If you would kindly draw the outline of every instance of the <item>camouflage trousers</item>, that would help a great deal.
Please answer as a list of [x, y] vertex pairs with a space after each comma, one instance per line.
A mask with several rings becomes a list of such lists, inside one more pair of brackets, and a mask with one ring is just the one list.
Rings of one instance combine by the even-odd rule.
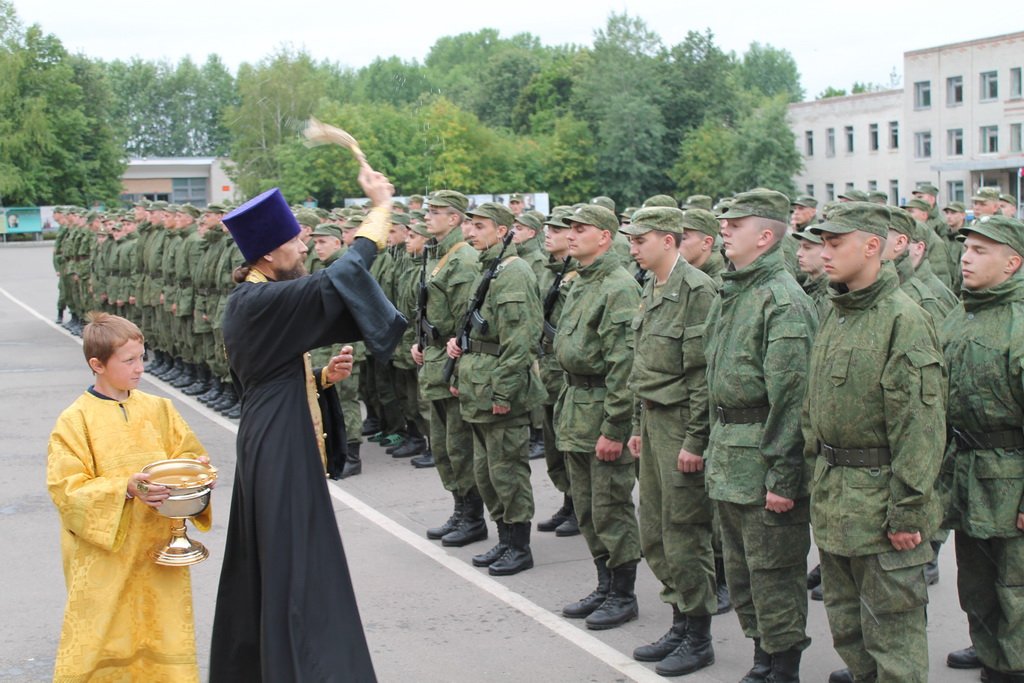
[[477, 492], [475, 478], [473, 456], [473, 437], [469, 425], [463, 421], [458, 397], [431, 401], [430, 416], [430, 432], [431, 448], [437, 470], [445, 489], [464, 496]]
[[614, 462], [599, 461], [593, 452], [566, 452], [565, 456], [574, 506], [580, 528], [593, 558], [606, 557], [609, 569], [640, 560], [639, 530], [632, 495], [636, 479], [636, 460], [624, 446], [621, 456]]
[[958, 589], [960, 605], [967, 615], [972, 642], [983, 664], [998, 671], [1024, 673], [1024, 535], [1008, 538], [981, 539], [972, 537], [962, 531], [955, 531], [954, 539], [958, 569]]
[[362, 414], [358, 396], [360, 364], [354, 362], [351, 375], [343, 381], [333, 385], [333, 389], [337, 392], [343, 415], [348, 443], [359, 443], [363, 441], [361, 434], [362, 424]]
[[678, 470], [678, 455], [686, 435], [687, 417], [679, 406], [653, 406], [642, 410], [640, 422], [642, 445], [639, 467], [640, 497], [640, 536], [644, 557], [652, 571], [662, 584], [661, 600], [677, 607], [684, 615], [705, 616], [715, 613], [717, 606], [713, 550], [711, 544], [713, 507], [706, 493], [703, 472], [685, 474]]
[[926, 540], [920, 551], [891, 552], [853, 557], [848, 557], [820, 551], [824, 601], [835, 648], [857, 681], [866, 680], [882, 683], [925, 683], [928, 679], [928, 647], [926, 629], [926, 606], [928, 599], [923, 564], [933, 555]]
[[556, 448], [556, 438], [553, 415], [554, 411], [554, 404], [546, 404], [542, 407], [544, 412], [543, 419], [544, 449], [547, 474], [557, 490], [567, 495], [570, 491], [570, 487], [565, 455]]
[[530, 476], [528, 445], [529, 437], [528, 427], [529, 415], [511, 417], [498, 422], [475, 423], [469, 424], [473, 437], [473, 464], [477, 488], [493, 520], [509, 524], [529, 522], [534, 516], [534, 502]]
[[425, 435], [429, 433], [429, 411], [426, 402], [422, 400], [419, 389], [418, 372], [416, 368], [402, 368], [394, 367], [395, 386], [404, 419], [407, 425], [414, 425], [421, 434]]
[[804, 649], [811, 643], [806, 634], [808, 603], [806, 584], [806, 560], [810, 545], [809, 499], [797, 500], [794, 509], [786, 513], [775, 513], [767, 510], [761, 505], [747, 505], [715, 501], [721, 526], [723, 553], [727, 580], [733, 605], [744, 633], [749, 638], [759, 638], [763, 649], [770, 654], [791, 649]]

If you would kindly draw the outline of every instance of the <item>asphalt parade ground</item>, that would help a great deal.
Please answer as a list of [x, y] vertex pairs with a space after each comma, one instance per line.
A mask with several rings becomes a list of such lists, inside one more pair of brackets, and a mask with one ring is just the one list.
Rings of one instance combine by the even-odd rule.
[[[425, 529], [446, 520], [452, 503], [433, 469], [417, 470], [405, 459], [393, 459], [374, 443], [363, 444], [363, 475], [329, 485], [378, 679], [384, 682], [558, 681], [565, 682], [661, 681], [653, 666], [632, 661], [632, 648], [659, 638], [670, 624], [671, 610], [658, 599], [659, 584], [643, 562], [638, 572], [639, 619], [611, 631], [587, 631], [582, 622], [562, 618], [560, 608], [594, 589], [595, 571], [582, 537], [560, 538], [534, 530], [531, 541], [536, 567], [513, 577], [495, 578], [471, 565], [470, 558], [497, 542], [493, 524], [489, 541], [451, 549], [425, 538]], [[77, 339], [54, 324], [57, 287], [50, 243], [0, 245], [0, 509], [0, 535], [7, 556], [0, 561], [0, 682], [31, 682], [51, 680], [66, 596], [61, 567], [58, 518], [45, 487], [46, 441], [57, 417], [92, 381]], [[206, 534], [189, 527], [189, 535], [209, 547], [210, 559], [191, 568], [199, 663], [204, 679], [234, 471], [236, 425], [155, 378], [145, 376], [140, 389], [171, 398], [201, 440], [220, 473], [220, 484], [213, 494], [214, 525]], [[954, 671], [945, 666], [946, 652], [968, 645], [966, 620], [957, 602], [952, 545], [940, 553], [941, 582], [929, 589], [930, 681], [978, 681], [978, 671]], [[714, 618], [712, 629], [717, 660], [714, 666], [679, 680], [737, 682], [751, 665], [752, 643], [743, 637], [733, 613]], [[823, 604], [810, 602], [808, 629], [813, 641], [803, 658], [802, 680], [823, 683], [842, 662], [832, 648]], [[562, 498], [548, 480], [542, 461], [531, 462], [538, 521], [558, 509]], [[809, 563], [814, 565], [818, 552], [812, 547]]]

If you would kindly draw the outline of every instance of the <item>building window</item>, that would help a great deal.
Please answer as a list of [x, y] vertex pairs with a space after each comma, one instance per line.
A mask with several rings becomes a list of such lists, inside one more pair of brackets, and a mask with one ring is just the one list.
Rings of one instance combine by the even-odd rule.
[[914, 109], [926, 109], [931, 107], [931, 96], [930, 81], [919, 81], [914, 84]]
[[899, 148], [899, 123], [896, 121], [889, 121], [889, 148], [894, 150]]
[[963, 76], [955, 76], [947, 78], [947, 106], [956, 106], [963, 103]]
[[963, 202], [965, 197], [964, 186], [964, 181], [948, 181], [946, 190], [948, 201], [952, 202], [956, 201]]
[[877, 151], [879, 148], [879, 128], [878, 124], [869, 124], [869, 147], [870, 151]]
[[989, 71], [980, 73], [980, 101], [990, 101], [998, 99], [998, 76], [997, 71]]
[[998, 125], [982, 126], [980, 129], [980, 152], [984, 154], [991, 153], [997, 153], [999, 145], [998, 142]]
[[189, 203], [199, 207], [205, 207], [208, 201], [206, 194], [207, 178], [174, 178], [172, 181], [172, 202], [180, 204], [185, 203]]
[[828, 128], [826, 131], [826, 157], [835, 157], [835, 128]]
[[1022, 68], [1020, 67], [1010, 68], [1010, 98], [1017, 99], [1022, 98]]
[[949, 129], [947, 132], [947, 156], [962, 156], [964, 152], [963, 129]]
[[915, 158], [930, 158], [932, 153], [931, 146], [931, 132], [929, 131], [915, 133]]
[[814, 184], [807, 184], [805, 187], [805, 193], [809, 196], [813, 197], [814, 195]]
[[814, 153], [814, 142], [813, 131], [809, 130], [805, 132], [805, 155], [808, 157], [813, 157]]
[[1018, 153], [1022, 151], [1022, 123], [1014, 123], [1010, 125], [1010, 152], [1014, 152]]
[[833, 183], [826, 183], [825, 188], [826, 197], [826, 201], [830, 202], [835, 200], [835, 189]]
[[889, 186], [890, 204], [896, 206], [900, 205], [899, 188], [899, 181], [894, 179], [890, 181]]
[[844, 130], [845, 134], [846, 142], [846, 149], [847, 153], [854, 153], [854, 130], [853, 126], [845, 126]]
[[845, 192], [847, 193], [854, 190], [856, 185], [852, 182], [847, 182], [845, 185]]
[[867, 183], [867, 187], [869, 192], [877, 191], [878, 187], [877, 181], [875, 180], [869, 180]]

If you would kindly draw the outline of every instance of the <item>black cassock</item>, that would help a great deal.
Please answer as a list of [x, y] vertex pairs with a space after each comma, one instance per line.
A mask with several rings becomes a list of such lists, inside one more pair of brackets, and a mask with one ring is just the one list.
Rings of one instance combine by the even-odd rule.
[[376, 681], [312, 424], [307, 397], [303, 354], [311, 349], [362, 339], [375, 357], [390, 357], [406, 324], [367, 271], [377, 252], [373, 242], [358, 237], [350, 250], [326, 270], [292, 281], [241, 284], [231, 293], [222, 324], [233, 377], [242, 397], [242, 412], [237, 440], [237, 460], [226, 545], [216, 605], [210, 660], [210, 680], [215, 683], [275, 683], [325, 681]]

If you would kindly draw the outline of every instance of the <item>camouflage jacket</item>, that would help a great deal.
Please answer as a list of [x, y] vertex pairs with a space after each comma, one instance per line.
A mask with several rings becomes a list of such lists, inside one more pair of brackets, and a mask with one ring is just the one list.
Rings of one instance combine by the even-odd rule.
[[[565, 383], [564, 372], [553, 351], [553, 336], [547, 343], [541, 342], [539, 364], [541, 377], [547, 391], [547, 397], [544, 402], [545, 405], [555, 405]], [[565, 272], [554, 298], [548, 321], [557, 331], [557, 324], [569, 291], [573, 282], [578, 275], [577, 264], [573, 261]], [[540, 298], [542, 307], [558, 275], [562, 272], [564, 265], [563, 260], [549, 260], [545, 267], [544, 277], [540, 282]]]
[[946, 316], [952, 308], [952, 302], [939, 300], [928, 286], [916, 276], [913, 265], [908, 253], [904, 252], [893, 263], [898, 276], [901, 290], [908, 295], [911, 299], [928, 313], [937, 330]]

